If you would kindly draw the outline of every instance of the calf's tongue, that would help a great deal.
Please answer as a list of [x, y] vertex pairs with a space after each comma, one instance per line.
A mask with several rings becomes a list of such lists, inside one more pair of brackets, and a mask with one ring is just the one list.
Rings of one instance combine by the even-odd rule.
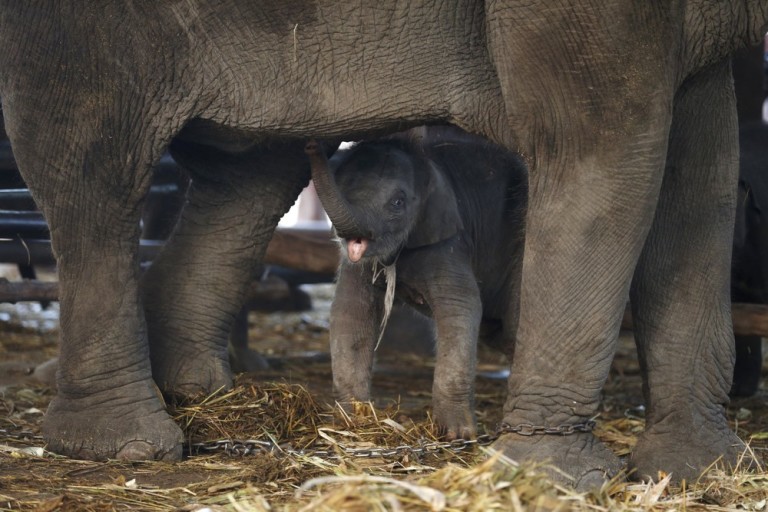
[[361, 238], [347, 240], [347, 245], [348, 257], [352, 262], [356, 262], [360, 260], [363, 256], [367, 248], [368, 244], [368, 240]]

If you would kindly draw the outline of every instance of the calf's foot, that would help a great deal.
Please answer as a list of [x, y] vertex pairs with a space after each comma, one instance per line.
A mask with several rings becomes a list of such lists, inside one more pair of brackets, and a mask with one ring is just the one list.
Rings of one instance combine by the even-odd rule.
[[152, 381], [142, 381], [130, 385], [85, 396], [76, 397], [59, 394], [49, 405], [42, 427], [43, 435], [49, 450], [78, 459], [101, 460], [111, 459], [128, 460], [158, 460], [173, 461], [181, 459], [183, 438], [182, 432], [165, 411], [165, 406]]
[[458, 439], [472, 439], [476, 437], [477, 433], [476, 423], [472, 407], [465, 403], [448, 403], [443, 400], [433, 400], [433, 417], [440, 437], [448, 441], [452, 441]]

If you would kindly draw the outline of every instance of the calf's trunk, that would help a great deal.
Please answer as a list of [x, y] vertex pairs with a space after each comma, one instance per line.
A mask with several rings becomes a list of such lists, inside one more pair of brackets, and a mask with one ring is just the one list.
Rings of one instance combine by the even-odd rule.
[[317, 192], [322, 204], [329, 216], [340, 238], [347, 240], [347, 250], [351, 261], [358, 261], [364, 254], [370, 234], [367, 230], [362, 229], [356, 220], [350, 206], [339, 190], [331, 174], [327, 159], [321, 146], [316, 141], [309, 141], [304, 149], [310, 160], [312, 177]]

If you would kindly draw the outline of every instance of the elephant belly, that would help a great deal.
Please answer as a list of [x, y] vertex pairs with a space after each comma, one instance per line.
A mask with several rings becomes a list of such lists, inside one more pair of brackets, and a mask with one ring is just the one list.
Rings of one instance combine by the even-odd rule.
[[421, 291], [405, 284], [397, 282], [396, 296], [401, 300], [420, 313], [430, 317], [432, 317], [432, 311], [426, 299]]

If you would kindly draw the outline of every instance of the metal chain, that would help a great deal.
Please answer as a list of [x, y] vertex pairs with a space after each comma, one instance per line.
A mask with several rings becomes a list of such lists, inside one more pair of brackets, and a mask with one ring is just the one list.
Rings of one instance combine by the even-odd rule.
[[459, 439], [451, 441], [437, 442], [428, 442], [417, 445], [402, 445], [395, 447], [349, 448], [339, 445], [335, 448], [309, 449], [297, 449], [282, 447], [271, 441], [256, 440], [252, 439], [246, 440], [227, 439], [209, 442], [192, 443], [188, 446], [193, 453], [222, 451], [230, 455], [242, 456], [263, 453], [283, 454], [289, 456], [316, 457], [328, 460], [336, 460], [346, 456], [356, 458], [385, 458], [400, 457], [407, 454], [414, 455], [421, 455], [436, 454], [446, 450], [458, 452], [475, 445], [482, 446], [490, 444], [497, 439], [498, 435], [484, 434], [469, 440]]
[[298, 450], [290, 448], [284, 448], [271, 441], [255, 440], [240, 440], [230, 439], [207, 442], [193, 443], [189, 445], [190, 450], [197, 453], [201, 451], [209, 452], [222, 451], [230, 455], [242, 456], [263, 453], [283, 454], [290, 456], [316, 457], [328, 460], [336, 460], [346, 456], [354, 458], [397, 458], [407, 454], [419, 456], [439, 453], [445, 451], [459, 452], [474, 446], [486, 446], [497, 440], [501, 435], [511, 433], [524, 436], [543, 435], [569, 435], [592, 432], [596, 424], [593, 420], [587, 420], [582, 422], [551, 427], [528, 424], [511, 425], [502, 423], [493, 434], [482, 434], [473, 439], [459, 439], [451, 441], [442, 441], [428, 442], [417, 445], [402, 445], [391, 448], [380, 447], [368, 448], [348, 448], [337, 444], [337, 448]]
[[[582, 422], [551, 427], [528, 424], [509, 425], [503, 422], [494, 433], [480, 435], [473, 439], [459, 439], [451, 441], [441, 441], [427, 442], [416, 445], [402, 445], [391, 448], [380, 447], [366, 448], [349, 448], [339, 445], [335, 448], [313, 449], [296, 449], [281, 446], [271, 440], [267, 441], [254, 439], [241, 440], [233, 439], [225, 439], [207, 442], [189, 443], [188, 448], [191, 453], [210, 452], [223, 452], [232, 456], [244, 456], [269, 453], [305, 457], [314, 457], [330, 460], [336, 460], [346, 456], [354, 458], [397, 458], [407, 455], [421, 456], [440, 453], [444, 451], [459, 452], [474, 446], [486, 446], [497, 440], [501, 435], [511, 433], [524, 436], [543, 435], [568, 435], [591, 432], [595, 426], [593, 419]], [[0, 428], [0, 437], [22, 440], [41, 441], [44, 437], [29, 431], [12, 431]]]
[[22, 440], [39, 441], [43, 440], [43, 436], [35, 434], [31, 431], [25, 430], [17, 430], [13, 431], [1, 428], [0, 429], [0, 438], [8, 438], [16, 440]]
[[570, 435], [578, 433], [586, 433], [590, 432], [595, 428], [596, 424], [592, 419], [573, 424], [565, 424], [554, 427], [539, 426], [528, 424], [521, 424], [513, 426], [503, 422], [496, 431], [497, 437], [502, 434], [507, 433], [513, 433], [524, 436], [543, 435]]

